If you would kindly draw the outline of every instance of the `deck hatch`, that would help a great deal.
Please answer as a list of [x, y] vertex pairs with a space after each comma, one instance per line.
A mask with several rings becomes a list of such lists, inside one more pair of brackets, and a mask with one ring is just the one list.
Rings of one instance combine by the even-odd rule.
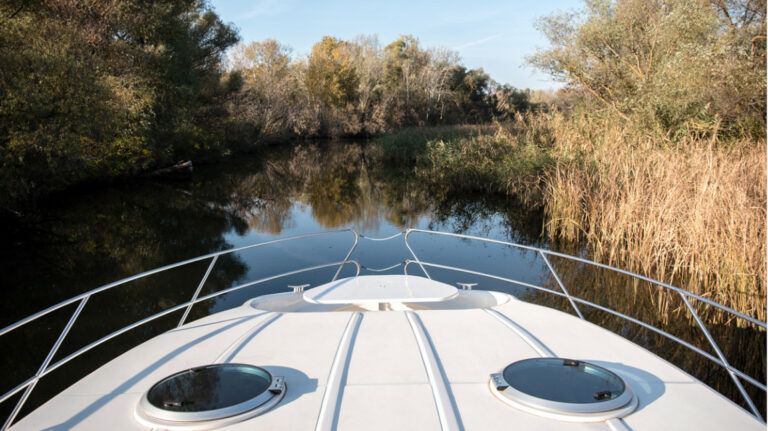
[[167, 377], [154, 384], [140, 400], [136, 413], [140, 421], [152, 426], [174, 425], [181, 426], [189, 425], [198, 428], [201, 422], [209, 423], [213, 428], [255, 416], [270, 408], [283, 397], [285, 391], [284, 378], [275, 377], [263, 368], [244, 364], [213, 364], [185, 370]]
[[631, 390], [619, 376], [607, 369], [588, 362], [559, 358], [531, 358], [511, 363], [500, 373], [492, 374], [490, 384], [495, 393], [504, 401], [518, 408], [541, 415], [562, 420], [604, 420], [614, 417], [620, 417], [633, 411], [637, 404], [637, 400]]

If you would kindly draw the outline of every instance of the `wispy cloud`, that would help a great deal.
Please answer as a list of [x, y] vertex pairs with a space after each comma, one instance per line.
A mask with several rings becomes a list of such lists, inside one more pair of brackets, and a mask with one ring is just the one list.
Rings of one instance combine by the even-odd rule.
[[503, 36], [503, 34], [498, 34], [491, 36], [487, 37], [477, 40], [469, 42], [454, 47], [451, 49], [458, 50], [472, 46], [480, 45]]
[[254, 7], [240, 16], [240, 19], [250, 19], [262, 16], [272, 16], [277, 15], [289, 9], [289, 1], [271, 0], [262, 0]]

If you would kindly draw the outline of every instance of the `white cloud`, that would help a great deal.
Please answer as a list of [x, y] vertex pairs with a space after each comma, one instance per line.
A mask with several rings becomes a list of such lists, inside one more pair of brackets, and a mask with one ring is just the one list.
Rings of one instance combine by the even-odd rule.
[[470, 42], [468, 42], [454, 47], [451, 49], [458, 50], [472, 46], [480, 45], [503, 36], [503, 34], [498, 34]]

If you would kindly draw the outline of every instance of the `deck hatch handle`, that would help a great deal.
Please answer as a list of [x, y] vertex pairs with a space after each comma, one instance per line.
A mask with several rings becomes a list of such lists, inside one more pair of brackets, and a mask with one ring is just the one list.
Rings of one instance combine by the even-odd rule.
[[497, 390], [502, 391], [509, 387], [509, 385], [504, 379], [502, 374], [500, 373], [494, 373], [492, 374], [491, 375], [491, 379], [493, 383]]
[[268, 387], [268, 391], [274, 394], [278, 394], [284, 391], [285, 386], [284, 381], [284, 377], [282, 377], [274, 376], [271, 384], [269, 388]]
[[612, 395], [611, 391], [605, 390], [607, 391], [602, 391], [596, 392], [593, 397], [597, 400], [601, 400], [610, 399]]

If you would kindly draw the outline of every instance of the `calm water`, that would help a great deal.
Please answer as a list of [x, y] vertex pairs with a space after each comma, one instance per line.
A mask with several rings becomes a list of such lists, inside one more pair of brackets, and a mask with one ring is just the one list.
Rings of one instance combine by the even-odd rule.
[[[277, 150], [224, 164], [198, 167], [191, 178], [173, 181], [139, 181], [128, 184], [71, 191], [57, 196], [26, 216], [26, 223], [8, 222], [0, 249], [1, 327], [58, 302], [101, 285], [160, 266], [217, 251], [295, 235], [350, 228], [370, 237], [387, 237], [410, 227], [464, 233], [586, 255], [584, 247], [549, 243], [541, 237], [542, 213], [500, 198], [459, 195], [429, 188], [410, 178], [406, 171], [374, 166], [362, 145], [348, 143], [301, 146], [291, 150]], [[127, 284], [92, 297], [54, 359], [54, 363], [91, 342], [138, 320], [190, 299], [210, 261], [203, 261]], [[687, 315], [679, 297], [668, 295], [652, 286], [609, 272], [555, 258], [551, 261], [571, 293], [658, 326], [711, 353], [711, 349]], [[352, 245], [353, 234], [344, 232], [325, 236], [255, 248], [220, 258], [200, 295], [204, 295], [283, 272], [342, 260]], [[408, 240], [422, 260], [496, 274], [552, 289], [559, 289], [542, 259], [534, 253], [509, 247], [414, 233]], [[75, 307], [69, 306], [1, 338], [0, 394], [34, 374]], [[182, 315], [179, 311], [113, 339], [54, 371], [39, 383], [27, 404], [26, 412], [124, 350], [175, 326]], [[734, 385], [719, 367], [658, 335], [597, 310], [582, 306], [585, 317], [651, 349], [741, 403]], [[732, 364], [765, 382], [765, 332], [730, 324], [711, 323], [711, 330]], [[329, 282], [337, 268], [326, 268], [263, 283], [226, 294], [194, 306], [189, 320], [241, 305], [246, 299], [262, 294], [289, 291], [288, 284]], [[567, 303], [554, 295], [485, 278], [432, 268], [431, 277], [448, 283], [477, 282], [480, 288], [506, 291], [524, 299], [574, 313]], [[398, 264], [410, 256], [401, 237], [382, 242], [362, 239], [352, 258], [364, 267], [362, 274]], [[695, 304], [710, 322], [723, 322], [722, 316]], [[17, 396], [0, 405], [0, 412], [9, 411]], [[747, 385], [751, 393], [759, 394], [758, 405], [765, 406], [764, 396]], [[351, 265], [344, 268], [342, 276], [354, 274]], [[384, 273], [403, 273], [402, 265]], [[420, 274], [418, 268], [409, 265], [409, 273]]]

